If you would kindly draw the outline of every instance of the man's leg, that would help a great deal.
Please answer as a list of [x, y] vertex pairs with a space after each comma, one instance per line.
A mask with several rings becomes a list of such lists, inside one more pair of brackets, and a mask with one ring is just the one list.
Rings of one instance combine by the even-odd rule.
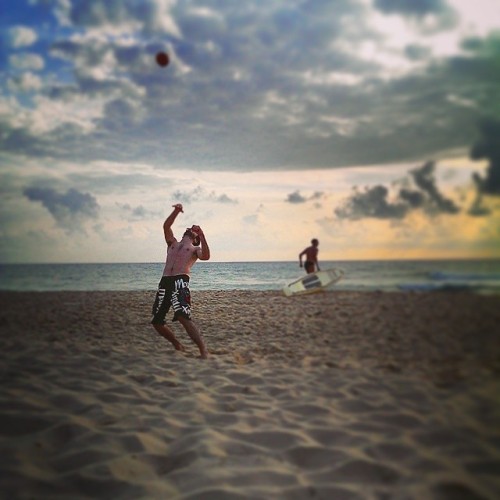
[[153, 324], [154, 329], [163, 337], [172, 343], [176, 350], [183, 351], [185, 350], [184, 346], [179, 342], [175, 336], [173, 331], [165, 325], [159, 324]]
[[192, 320], [186, 318], [181, 315], [178, 319], [183, 326], [190, 337], [193, 341], [198, 347], [200, 351], [200, 357], [204, 359], [208, 358], [208, 351], [206, 347], [203, 339], [197, 327]]

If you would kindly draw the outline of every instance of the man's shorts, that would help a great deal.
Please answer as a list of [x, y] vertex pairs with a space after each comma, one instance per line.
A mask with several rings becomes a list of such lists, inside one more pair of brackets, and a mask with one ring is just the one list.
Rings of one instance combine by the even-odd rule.
[[305, 261], [304, 266], [305, 270], [309, 273], [310, 273], [314, 272], [315, 266], [314, 262], [312, 261]]
[[177, 321], [181, 316], [187, 319], [191, 319], [191, 299], [189, 285], [189, 276], [185, 274], [173, 276], [163, 276], [160, 281], [152, 310], [153, 317], [150, 323], [164, 325], [166, 315], [172, 306], [174, 313], [172, 321]]

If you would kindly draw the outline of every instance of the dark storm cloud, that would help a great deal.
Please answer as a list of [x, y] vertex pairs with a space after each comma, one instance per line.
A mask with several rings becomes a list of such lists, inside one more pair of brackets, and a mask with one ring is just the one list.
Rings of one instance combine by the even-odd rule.
[[25, 197], [34, 202], [40, 202], [51, 214], [59, 225], [68, 229], [78, 230], [81, 228], [70, 226], [77, 221], [83, 221], [86, 219], [97, 219], [99, 212], [99, 206], [95, 198], [88, 193], [82, 193], [75, 189], [70, 189], [65, 193], [60, 193], [52, 188], [38, 187], [30, 187], [25, 189], [23, 193]]
[[361, 191], [356, 188], [354, 193], [333, 211], [337, 217], [343, 219], [375, 218], [380, 219], [402, 219], [411, 212], [418, 209], [424, 210], [427, 214], [432, 216], [443, 213], [448, 214], [457, 214], [461, 209], [450, 199], [445, 197], [438, 189], [434, 175], [435, 167], [434, 162], [429, 162], [409, 172], [410, 178], [405, 181], [415, 183], [415, 188], [402, 188], [394, 194], [391, 201], [389, 189], [383, 185], [368, 187]]
[[451, 199], [446, 198], [439, 192], [434, 175], [435, 167], [435, 162], [429, 162], [419, 168], [410, 171], [415, 183], [427, 197], [427, 204], [430, 209], [439, 213], [449, 213], [451, 214], [458, 213], [460, 210]]
[[474, 217], [480, 217], [487, 216], [491, 214], [491, 209], [483, 205], [483, 198], [480, 192], [477, 192], [476, 197], [472, 204], [467, 213]]
[[473, 177], [479, 192], [488, 195], [500, 195], [500, 121], [492, 120], [486, 120], [481, 123], [480, 128], [481, 137], [472, 148], [470, 153], [471, 159], [487, 159], [489, 163], [487, 168], [485, 178], [476, 173]]
[[290, 203], [295, 204], [305, 203], [308, 199], [303, 196], [302, 196], [298, 190], [294, 192], [287, 195], [287, 197], [286, 201]]
[[375, 0], [374, 6], [382, 12], [386, 14], [399, 14], [406, 17], [417, 20], [420, 24], [421, 31], [424, 33], [431, 33], [449, 30], [453, 28], [457, 25], [459, 18], [455, 10], [450, 7], [445, 0]]
[[310, 196], [306, 197], [301, 194], [299, 190], [296, 190], [296, 191], [287, 195], [286, 202], [294, 204], [298, 204], [313, 200], [320, 200], [324, 195], [324, 193], [319, 191], [315, 192]]
[[324, 197], [324, 193], [320, 191], [316, 191], [311, 195], [309, 199], [312, 200], [318, 200]]
[[[480, 39], [476, 37], [464, 39], [461, 45], [466, 54], [452, 57], [447, 61], [447, 68], [450, 78], [465, 83], [475, 81], [479, 84], [474, 90], [468, 89], [468, 98], [474, 98], [474, 94], [485, 92], [485, 96], [484, 106], [480, 108], [483, 116], [489, 116], [495, 120], [494, 110], [487, 103], [499, 101], [500, 93], [498, 83], [500, 76], [500, 65], [497, 63], [500, 58], [500, 34], [497, 32], [484, 39]], [[464, 91], [467, 89], [464, 84]]]
[[433, 13], [440, 13], [448, 9], [445, 1], [441, 0], [375, 0], [374, 4], [376, 8], [385, 13], [397, 13], [409, 15], [425, 16], [425, 15]]
[[423, 206], [425, 202], [425, 196], [422, 192], [418, 191], [411, 190], [404, 188], [399, 191], [400, 198], [407, 203], [410, 207], [415, 208], [419, 208]]
[[388, 188], [382, 185], [370, 187], [361, 192], [357, 191], [339, 207], [335, 209], [334, 213], [338, 218], [355, 220], [363, 218], [392, 219], [401, 219], [406, 215], [409, 209], [408, 205], [401, 203], [392, 203], [388, 201]]

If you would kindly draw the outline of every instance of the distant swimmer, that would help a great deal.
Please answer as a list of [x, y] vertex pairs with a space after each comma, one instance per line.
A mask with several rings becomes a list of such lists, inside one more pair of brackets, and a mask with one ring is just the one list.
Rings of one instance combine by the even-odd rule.
[[171, 306], [174, 312], [173, 321], [179, 321], [193, 341], [199, 348], [201, 358], [208, 358], [208, 352], [203, 339], [197, 327], [191, 318], [191, 298], [189, 286], [190, 270], [197, 259], [204, 260], [210, 260], [210, 251], [202, 229], [196, 225], [187, 228], [180, 242], [175, 238], [171, 227], [179, 213], [183, 212], [182, 204], [175, 204], [172, 213], [168, 216], [163, 225], [164, 234], [167, 245], [167, 251], [166, 262], [161, 280], [158, 287], [152, 312], [153, 316], [151, 323], [158, 333], [172, 343], [176, 350], [184, 350], [182, 344], [178, 341], [173, 332], [165, 323], [165, 318]]
[[[299, 263], [300, 267], [304, 267], [307, 273], [312, 273], [320, 270], [318, 261], [317, 257], [318, 255], [318, 251], [319, 241], [315, 238], [311, 240], [311, 245], [303, 250], [299, 255]], [[303, 266], [302, 258], [305, 254], [306, 259]]]

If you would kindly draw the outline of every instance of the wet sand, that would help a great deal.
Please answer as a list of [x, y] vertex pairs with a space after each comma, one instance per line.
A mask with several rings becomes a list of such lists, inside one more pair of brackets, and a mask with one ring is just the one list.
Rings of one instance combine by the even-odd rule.
[[0, 292], [0, 490], [5, 498], [222, 499], [500, 499], [500, 298], [460, 293], [379, 293], [331, 292], [288, 299], [277, 292], [193, 292], [193, 318], [200, 328], [210, 351], [209, 360], [199, 360], [197, 350], [178, 324], [172, 327], [188, 350], [180, 354], [149, 326], [153, 292], [75, 292], [29, 293]]

